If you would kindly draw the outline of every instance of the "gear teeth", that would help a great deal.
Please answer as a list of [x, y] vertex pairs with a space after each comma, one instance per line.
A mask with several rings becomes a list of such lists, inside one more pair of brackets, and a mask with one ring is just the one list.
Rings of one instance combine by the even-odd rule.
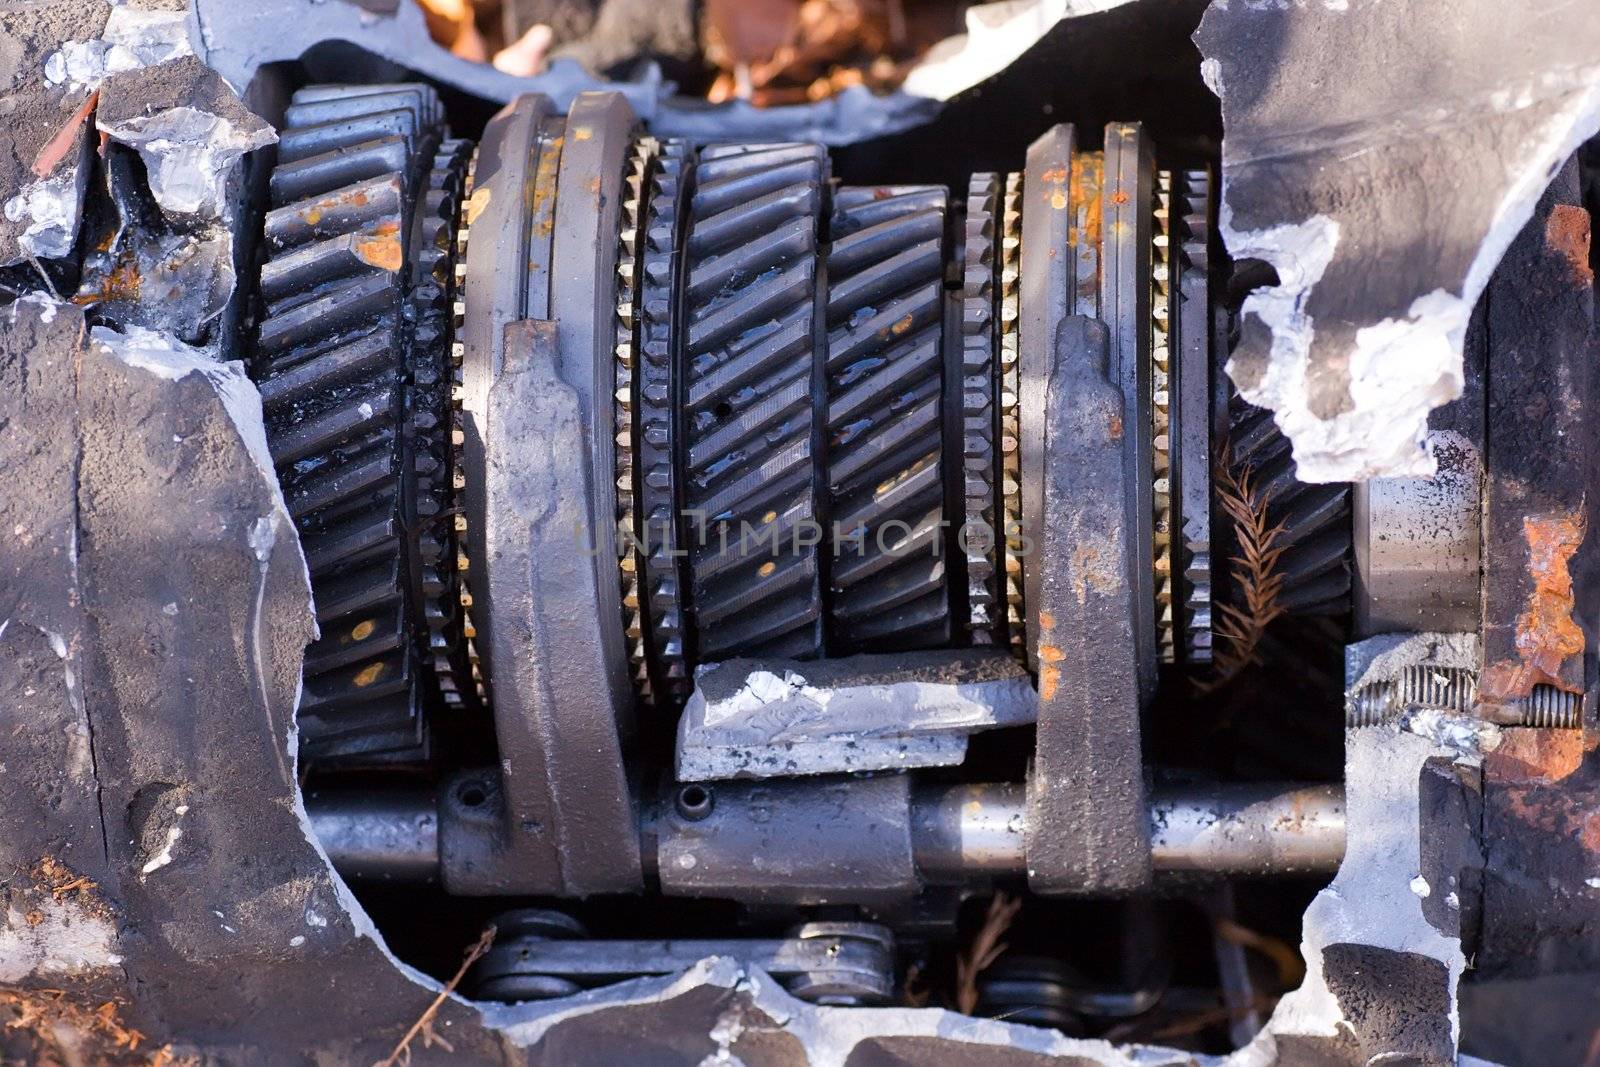
[[1348, 611], [1351, 582], [1351, 510], [1348, 484], [1312, 484], [1298, 481], [1290, 442], [1277, 428], [1269, 411], [1257, 408], [1234, 396], [1230, 406], [1230, 441], [1234, 470], [1249, 470], [1258, 492], [1266, 502], [1268, 522], [1283, 529], [1277, 543], [1284, 548], [1277, 569], [1283, 580], [1278, 602], [1288, 615], [1342, 615]]
[[640, 242], [646, 185], [660, 147], [653, 138], [641, 137], [634, 142], [624, 173], [616, 275], [615, 339], [614, 343], [616, 456], [616, 499], [618, 530], [623, 532], [618, 544], [624, 633], [628, 654], [630, 675], [641, 698], [648, 703], [654, 702], [645, 641], [644, 611], [640, 575], [644, 568], [636, 490], [636, 469], [639, 307], [641, 276]]
[[968, 190], [963, 251], [962, 302], [962, 438], [964, 514], [959, 547], [964, 551], [967, 572], [968, 634], [974, 645], [991, 645], [1004, 630], [999, 588], [996, 490], [995, 317], [997, 223], [1001, 207], [1000, 177], [990, 172], [972, 176]]
[[1155, 623], [1158, 657], [1165, 664], [1177, 660], [1177, 605], [1174, 538], [1177, 532], [1171, 475], [1172, 455], [1171, 383], [1173, 345], [1172, 324], [1174, 270], [1172, 260], [1173, 177], [1170, 171], [1157, 171], [1153, 189], [1150, 287], [1152, 462], [1152, 541], [1154, 556]]
[[[1213, 589], [1211, 550], [1211, 526], [1208, 515], [1193, 523], [1184, 515], [1182, 533], [1183, 631], [1186, 661], [1192, 664], [1211, 662], [1213, 652], [1212, 615]], [[1194, 271], [1204, 278], [1208, 271], [1211, 189], [1209, 172], [1203, 169], [1186, 171], [1177, 180], [1174, 201], [1171, 206], [1172, 240], [1177, 247], [1173, 260], [1179, 275], [1171, 280], [1174, 293], [1179, 295], [1179, 280], [1185, 272]], [[1197, 469], [1210, 472], [1210, 459], [1208, 455]], [[1206, 499], [1210, 499], [1209, 482]]]
[[654, 690], [663, 701], [678, 702], [688, 695], [691, 685], [686, 646], [683, 593], [685, 584], [679, 552], [680, 523], [674, 455], [677, 436], [673, 408], [673, 343], [679, 275], [680, 220], [684, 217], [682, 199], [687, 187], [685, 171], [693, 155], [685, 141], [668, 141], [661, 145], [656, 167], [651, 171], [642, 232], [638, 306], [637, 417], [638, 512], [642, 525], [639, 538], [644, 558], [645, 639]]
[[828, 454], [829, 508], [837, 531], [830, 575], [829, 647], [842, 652], [891, 651], [921, 648], [947, 643], [951, 629], [944, 546], [943, 395], [943, 248], [946, 224], [946, 192], [936, 187], [842, 188], [835, 197], [828, 262]]
[[449, 344], [447, 257], [468, 145], [440, 139], [441, 107], [433, 90], [424, 86], [318, 87], [295, 94], [279, 143], [279, 165], [269, 183], [272, 207], [265, 217], [257, 370], [272, 455], [310, 567], [322, 636], [306, 652], [300, 725], [307, 760], [381, 762], [418, 759], [426, 750], [423, 680], [432, 677], [444, 693], [454, 688], [429, 650], [450, 645], [453, 592], [438, 572], [449, 536], [448, 391], [441, 392], [441, 366]]
[[1020, 467], [1020, 278], [1022, 173], [1007, 173], [1001, 205], [999, 293], [999, 343], [996, 372], [999, 433], [1001, 522], [996, 537], [1002, 548], [1002, 585], [1005, 601], [1005, 633], [1013, 654], [1027, 662], [1023, 567], [1022, 489]]
[[713, 146], [702, 151], [695, 165], [686, 252], [682, 418], [686, 519], [694, 525], [689, 563], [692, 605], [701, 660], [714, 661], [742, 653], [808, 658], [822, 652], [818, 552], [802, 534], [819, 519], [814, 471], [818, 415], [812, 404], [818, 308], [817, 229], [827, 174], [827, 154], [816, 144], [779, 144], [756, 146]]

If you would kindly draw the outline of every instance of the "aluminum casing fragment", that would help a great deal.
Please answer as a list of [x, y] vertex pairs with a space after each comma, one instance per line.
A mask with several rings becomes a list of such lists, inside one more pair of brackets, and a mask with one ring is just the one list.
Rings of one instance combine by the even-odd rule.
[[1024, 668], [1005, 652], [972, 650], [964, 652], [922, 652], [805, 662], [774, 660], [735, 660], [702, 668], [679, 722], [676, 767], [678, 781], [782, 777], [959, 764], [965, 756], [968, 735], [977, 731], [1032, 723], [1037, 709], [1035, 690]]
[[1221, 233], [1234, 260], [1263, 259], [1276, 267], [1280, 283], [1245, 300], [1242, 338], [1227, 367], [1248, 402], [1271, 409], [1293, 445], [1303, 479], [1317, 483], [1430, 474], [1434, 460], [1421, 448], [1429, 411], [1461, 395], [1462, 350], [1470, 313], [1551, 175], [1600, 124], [1600, 22], [1575, 9], [1533, 19], [1530, 7], [1491, 0], [1425, 0], [1401, 6], [1373, 3], [1295, 6], [1211, 5], [1196, 35], [1207, 80], [1221, 101], [1224, 122]]

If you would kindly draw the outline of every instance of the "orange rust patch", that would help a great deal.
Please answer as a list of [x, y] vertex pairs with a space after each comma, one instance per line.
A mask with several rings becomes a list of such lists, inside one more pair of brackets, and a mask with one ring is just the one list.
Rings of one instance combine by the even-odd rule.
[[1590, 263], [1591, 233], [1591, 220], [1588, 212], [1581, 205], [1559, 204], [1554, 206], [1546, 222], [1545, 233], [1545, 246], [1560, 255], [1568, 262], [1575, 281], [1586, 289], [1594, 284], [1594, 276]]
[[1041, 610], [1038, 615], [1038, 622], [1041, 629], [1048, 630], [1053, 630], [1055, 626], [1055, 621], [1052, 613]]
[[357, 257], [368, 264], [390, 272], [398, 272], [403, 266], [403, 250], [397, 235], [380, 235], [357, 240], [354, 247]]
[[1123, 420], [1120, 413], [1114, 413], [1110, 418], [1108, 427], [1110, 440], [1119, 440], [1123, 434]]
[[1485, 757], [1485, 768], [1495, 781], [1530, 780], [1558, 781], [1569, 776], [1581, 766], [1586, 749], [1582, 730], [1509, 730], [1502, 733], [1499, 745]]
[[1052, 699], [1059, 685], [1061, 670], [1056, 667], [1042, 667], [1040, 671], [1040, 697], [1043, 701]]
[[137, 301], [140, 295], [143, 280], [135, 260], [130, 257], [120, 262], [106, 277], [98, 291], [76, 294], [71, 299], [72, 303], [82, 306], [115, 301]]
[[98, 103], [100, 92], [97, 88], [69, 118], [62, 128], [43, 146], [32, 167], [33, 174], [41, 178], [48, 177], [71, 149], [77, 137], [78, 132]]
[[892, 334], [898, 336], [903, 334], [909, 330], [913, 323], [913, 316], [909, 313], [903, 317], [892, 325], [890, 329]]
[[1065, 659], [1065, 653], [1057, 646], [1042, 643], [1037, 653], [1039, 660], [1044, 663], [1058, 663]]
[[1569, 562], [1587, 534], [1582, 511], [1569, 514], [1524, 517], [1524, 532], [1528, 547], [1528, 572], [1534, 584], [1526, 607], [1517, 620], [1515, 641], [1520, 661], [1502, 660], [1486, 668], [1480, 688], [1483, 699], [1490, 703], [1505, 703], [1526, 695], [1541, 682], [1569, 689], [1561, 677], [1562, 665], [1571, 657], [1582, 655], [1585, 644], [1582, 630], [1573, 616], [1575, 604]]
[[1040, 176], [1041, 180], [1050, 184], [1060, 184], [1066, 182], [1068, 178], [1068, 172], [1066, 168], [1056, 167], [1044, 171]]
[[1111, 198], [1113, 203], [1120, 205], [1126, 204], [1129, 200], [1128, 193], [1124, 190], [1119, 190], [1114, 192]]
[[1051, 196], [1051, 207], [1055, 210], [1065, 210], [1068, 206], [1068, 197], [1064, 192], [1058, 191]]

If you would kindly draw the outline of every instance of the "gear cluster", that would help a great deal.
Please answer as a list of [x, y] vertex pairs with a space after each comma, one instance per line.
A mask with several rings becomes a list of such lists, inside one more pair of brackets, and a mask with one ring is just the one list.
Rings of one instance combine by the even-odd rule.
[[[1043, 441], [1041, 390], [1053, 358], [1053, 340], [1027, 334], [1024, 239], [1062, 241], [1046, 258], [1078, 264], [1064, 313], [1120, 316], [1122, 380], [1137, 381], [1151, 503], [1150, 641], [1169, 659], [1203, 660], [1209, 556], [1175, 490], [1176, 453], [1187, 447], [1171, 388], [1184, 360], [1209, 361], [1205, 336], [1184, 336], [1182, 272], [1204, 269], [1206, 175], [1156, 172], [1147, 146], [1130, 174], [1143, 205], [1130, 216], [1096, 152], [1066, 152], [1076, 174], [1067, 197], [1065, 172], [978, 173], [956, 198], [941, 186], [838, 186], [824, 147], [805, 143], [697, 145], [566, 120], [533, 106], [507, 118], [478, 154], [448, 136], [434, 91], [410, 85], [302, 89], [288, 111], [265, 229], [258, 370], [281, 480], [305, 542], [324, 636], [307, 656], [303, 732], [312, 758], [363, 761], [414, 757], [426, 747], [421, 708], [434, 696], [456, 705], [482, 696], [473, 644], [468, 539], [476, 521], [471, 431], [451, 403], [482, 389], [469, 291], [507, 293], [506, 320], [552, 315], [567, 279], [551, 248], [575, 157], [613, 160], [618, 173], [593, 180], [595, 223], [614, 243], [581, 306], [615, 309], [603, 340], [613, 360], [593, 396], [608, 396], [609, 518], [616, 523], [617, 606], [631, 679], [643, 700], [672, 705], [687, 697], [696, 665], [752, 654], [798, 659], [975, 645], [1028, 651], [1030, 539], [1041, 527], [1027, 485], [1026, 441]], [[486, 207], [522, 238], [501, 260], [521, 276], [475, 279], [467, 274], [469, 222]], [[1105, 252], [1102, 197], [1112, 197], [1146, 242]], [[496, 205], [481, 179], [489, 154], [493, 174], [526, 173], [526, 203]], [[1141, 279], [1142, 298], [1104, 303], [1112, 267]], [[1065, 211], [1070, 225], [1024, 226], [1025, 212]]]

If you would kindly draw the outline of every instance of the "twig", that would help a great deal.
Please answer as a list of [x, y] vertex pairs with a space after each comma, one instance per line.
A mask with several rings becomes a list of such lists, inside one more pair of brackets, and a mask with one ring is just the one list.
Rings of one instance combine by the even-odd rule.
[[453, 1051], [447, 1042], [432, 1030], [432, 1021], [446, 999], [457, 987], [473, 964], [487, 952], [492, 945], [496, 934], [496, 928], [491, 924], [483, 932], [477, 941], [466, 952], [462, 963], [457, 971], [403, 1036], [388, 1057], [375, 1063], [373, 1067], [400, 1067], [410, 1063], [411, 1043], [420, 1033], [423, 1037], [425, 1049], [438, 1042], [449, 1051]]
[[955, 1004], [959, 1012], [970, 1014], [976, 1009], [979, 999], [977, 980], [980, 974], [995, 962], [1008, 946], [1002, 941], [1021, 906], [1021, 900], [1002, 892], [992, 898], [983, 923], [972, 940], [959, 955], [956, 962], [956, 975]]
[[1212, 692], [1229, 683], [1257, 659], [1259, 644], [1268, 626], [1285, 613], [1280, 600], [1284, 580], [1278, 565], [1287, 546], [1279, 543], [1284, 526], [1269, 524], [1268, 502], [1254, 482], [1248, 465], [1234, 472], [1229, 444], [1224, 443], [1217, 458], [1213, 477], [1218, 500], [1231, 522], [1240, 554], [1232, 558], [1243, 604], [1218, 603], [1215, 635], [1222, 639], [1215, 657], [1215, 674], [1197, 684], [1202, 692]]

